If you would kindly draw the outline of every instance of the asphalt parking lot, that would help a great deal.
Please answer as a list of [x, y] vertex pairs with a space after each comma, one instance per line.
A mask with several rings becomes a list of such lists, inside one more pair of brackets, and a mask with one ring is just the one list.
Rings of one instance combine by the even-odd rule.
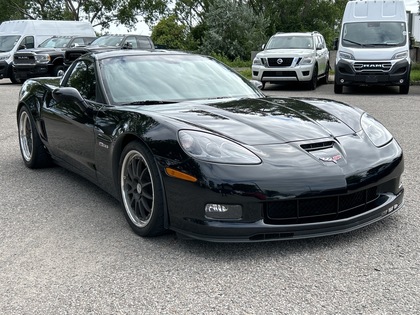
[[420, 86], [412, 86], [409, 95], [399, 95], [397, 88], [345, 89], [343, 95], [334, 95], [332, 84], [319, 86], [314, 92], [290, 86], [268, 86], [264, 92], [269, 95], [329, 98], [359, 106], [372, 114], [386, 125], [403, 147], [405, 155], [405, 208], [385, 220], [351, 233], [315, 239], [247, 244], [225, 244], [180, 240], [172, 233], [156, 238], [140, 238], [133, 233], [126, 222], [121, 207], [117, 201], [85, 180], [59, 167], [37, 170], [27, 170], [21, 159], [18, 144], [16, 121], [16, 108], [19, 86], [0, 79], [0, 298], [0, 314], [265, 314], [420, 314]]

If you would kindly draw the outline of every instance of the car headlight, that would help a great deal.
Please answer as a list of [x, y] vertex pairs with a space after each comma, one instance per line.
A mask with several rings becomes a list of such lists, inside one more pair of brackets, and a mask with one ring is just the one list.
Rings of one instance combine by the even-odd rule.
[[367, 113], [364, 113], [361, 118], [361, 125], [363, 130], [375, 146], [380, 147], [390, 142], [393, 138], [392, 134], [378, 121]]
[[262, 65], [262, 63], [260, 59], [261, 58], [256, 58], [258, 57], [254, 58], [253, 63], [255, 65]]
[[408, 51], [404, 51], [402, 52], [397, 53], [391, 58], [394, 59], [403, 59], [408, 57]]
[[181, 146], [187, 154], [196, 159], [217, 163], [232, 164], [260, 164], [261, 162], [260, 158], [244, 147], [225, 138], [207, 133], [198, 131], [188, 130], [180, 130], [178, 136], [179, 142]]
[[354, 56], [350, 53], [340, 51], [339, 53], [339, 57], [340, 59], [355, 60]]
[[301, 65], [308, 65], [312, 64], [315, 60], [315, 58], [313, 57], [305, 57], [298, 63]]
[[50, 60], [50, 55], [46, 54], [38, 54], [40, 55], [35, 55], [35, 61], [38, 63], [48, 63]]

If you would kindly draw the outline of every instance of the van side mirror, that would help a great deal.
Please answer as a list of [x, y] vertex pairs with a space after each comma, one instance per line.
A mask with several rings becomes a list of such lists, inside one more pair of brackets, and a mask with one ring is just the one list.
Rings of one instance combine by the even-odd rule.
[[18, 50], [26, 49], [26, 46], [24, 45], [19, 45]]
[[338, 49], [338, 45], [339, 41], [338, 37], [336, 37], [333, 42], [333, 50], [337, 50]]

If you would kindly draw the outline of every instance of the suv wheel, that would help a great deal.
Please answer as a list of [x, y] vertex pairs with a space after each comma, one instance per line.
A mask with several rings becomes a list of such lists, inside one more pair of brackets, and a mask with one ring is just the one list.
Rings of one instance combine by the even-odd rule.
[[308, 88], [311, 90], [315, 90], [317, 86], [317, 82], [318, 78], [317, 73], [318, 75], [318, 67], [319, 66], [315, 65], [313, 71], [312, 77], [311, 79], [308, 83]]

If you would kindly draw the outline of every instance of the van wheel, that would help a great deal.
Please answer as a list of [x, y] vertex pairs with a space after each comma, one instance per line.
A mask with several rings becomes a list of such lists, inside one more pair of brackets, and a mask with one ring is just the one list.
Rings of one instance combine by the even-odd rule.
[[407, 94], [409, 93], [409, 89], [410, 87], [409, 82], [407, 83], [403, 84], [405, 85], [400, 85], [399, 88], [399, 94]]
[[342, 94], [343, 92], [343, 86], [341, 85], [337, 85], [339, 84], [334, 83], [334, 93], [337, 94]]

